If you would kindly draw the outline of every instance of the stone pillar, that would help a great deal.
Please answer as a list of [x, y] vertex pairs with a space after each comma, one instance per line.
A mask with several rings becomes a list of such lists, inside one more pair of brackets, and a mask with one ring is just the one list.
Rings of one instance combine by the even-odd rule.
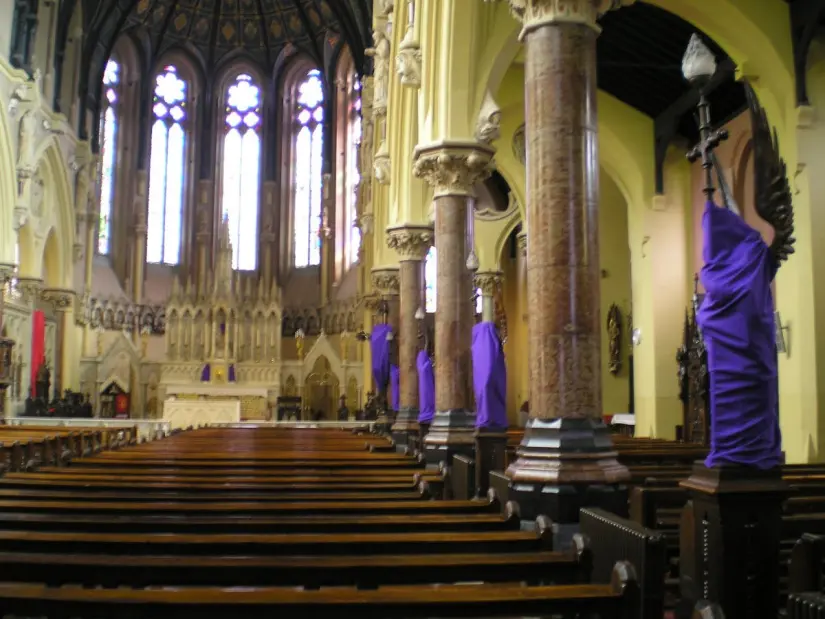
[[418, 434], [419, 393], [417, 365], [419, 325], [415, 317], [416, 313], [421, 307], [423, 284], [423, 262], [433, 239], [433, 230], [431, 226], [405, 225], [387, 229], [389, 247], [398, 253], [400, 262], [399, 275], [400, 290], [398, 343], [400, 378], [400, 406], [391, 431], [396, 444], [409, 445], [409, 438]]
[[495, 305], [494, 296], [502, 281], [502, 273], [498, 271], [488, 271], [475, 274], [474, 283], [475, 287], [481, 289], [482, 303], [482, 322], [495, 322]]
[[73, 308], [74, 296], [74, 291], [67, 289], [45, 289], [42, 293], [42, 299], [52, 305], [56, 315], [56, 326], [54, 370], [55, 374], [54, 387], [55, 393], [59, 398], [69, 382], [69, 378], [72, 373], [71, 369], [72, 357], [69, 344], [67, 340], [70, 328], [69, 317]]
[[[376, 267], [371, 270], [373, 288], [383, 300], [387, 302], [388, 313], [387, 321], [392, 329], [393, 337], [397, 337], [399, 332], [399, 294], [400, 288], [398, 267]], [[385, 412], [387, 416], [378, 422], [386, 425], [388, 431], [394, 419], [395, 411], [391, 411], [390, 386], [382, 395], [386, 398]], [[391, 347], [391, 364], [399, 362], [393, 354], [398, 342], [394, 342]], [[373, 326], [382, 322], [380, 311], [373, 321]], [[379, 392], [379, 386], [376, 385], [376, 392]]]
[[630, 478], [627, 469], [617, 462], [610, 435], [602, 420], [600, 372], [600, 323], [598, 231], [598, 135], [596, 104], [596, 44], [599, 14], [621, 3], [616, 0], [511, 0], [512, 11], [525, 23], [520, 37], [525, 46], [525, 96], [527, 148], [527, 219], [528, 341], [530, 418], [516, 461], [507, 469], [511, 492], [528, 520], [545, 513], [555, 522], [563, 544], [577, 521], [580, 507], [601, 506], [620, 513], [626, 511], [626, 488], [618, 485]]
[[[132, 267], [132, 302], [139, 305], [142, 300], [145, 267], [147, 232], [147, 224], [146, 220], [147, 214], [147, 172], [143, 170], [137, 170], [134, 223], [134, 259]], [[136, 339], [138, 330], [134, 330]]]
[[449, 462], [455, 453], [471, 453], [473, 448], [474, 414], [469, 410], [468, 385], [470, 365], [470, 343], [469, 332], [466, 328], [468, 300], [467, 239], [467, 218], [468, 202], [472, 201], [474, 185], [488, 176], [492, 168], [493, 149], [485, 144], [471, 142], [443, 142], [415, 148], [414, 175], [425, 180], [434, 188], [435, 214], [435, 243], [437, 247], [437, 310], [435, 318], [436, 413], [424, 442], [427, 458], [430, 463]]

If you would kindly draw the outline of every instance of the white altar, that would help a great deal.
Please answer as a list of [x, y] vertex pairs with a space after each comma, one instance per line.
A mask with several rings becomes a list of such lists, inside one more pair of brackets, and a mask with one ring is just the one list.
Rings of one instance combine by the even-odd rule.
[[216, 424], [237, 423], [241, 422], [241, 402], [237, 400], [168, 399], [164, 402], [163, 413], [163, 421], [168, 424], [171, 429], [183, 429], [187, 427], [208, 424]]

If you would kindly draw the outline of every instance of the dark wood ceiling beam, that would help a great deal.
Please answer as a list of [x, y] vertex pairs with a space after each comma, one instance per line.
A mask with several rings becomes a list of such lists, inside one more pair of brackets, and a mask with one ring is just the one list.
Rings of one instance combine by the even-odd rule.
[[807, 86], [807, 69], [810, 46], [825, 15], [825, 0], [795, 0], [790, 3], [791, 31], [793, 49], [795, 76], [796, 96], [798, 105], [809, 105]]
[[[699, 91], [694, 88], [680, 97], [670, 105], [667, 109], [654, 119], [655, 176], [656, 194], [664, 193], [664, 163], [668, 148], [678, 132], [679, 125], [684, 115], [689, 113], [693, 113], [699, 101]], [[708, 96], [721, 85], [730, 80], [734, 79], [736, 66], [732, 60], [728, 58], [719, 64], [716, 72], [706, 87], [705, 91]]]
[[357, 25], [355, 24], [349, 9], [336, 2], [330, 2], [328, 5], [332, 11], [341, 27], [342, 33], [352, 55], [355, 65], [358, 69], [359, 73], [362, 71], [365, 57], [364, 50], [365, 49], [361, 35]]

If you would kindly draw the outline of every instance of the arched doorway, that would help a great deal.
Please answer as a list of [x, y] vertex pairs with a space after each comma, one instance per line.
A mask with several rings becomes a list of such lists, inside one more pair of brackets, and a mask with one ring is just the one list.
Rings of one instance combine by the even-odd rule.
[[333, 420], [337, 409], [340, 389], [340, 382], [337, 376], [332, 372], [330, 363], [325, 356], [320, 356], [316, 361], [311, 372], [306, 378], [304, 388], [304, 405], [307, 410], [305, 417], [314, 420]]

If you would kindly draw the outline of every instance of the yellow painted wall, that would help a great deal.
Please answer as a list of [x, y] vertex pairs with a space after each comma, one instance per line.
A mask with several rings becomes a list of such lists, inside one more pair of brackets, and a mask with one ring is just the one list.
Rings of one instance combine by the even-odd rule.
[[[630, 335], [627, 331], [626, 322], [631, 303], [630, 249], [628, 242], [628, 216], [627, 205], [621, 192], [615, 182], [606, 174], [602, 173], [600, 180], [599, 224], [600, 262], [603, 276], [600, 281], [601, 303], [601, 352], [603, 413], [607, 415], [628, 412], [629, 390], [629, 378], [628, 363]], [[609, 307], [614, 303], [620, 308], [623, 320], [620, 370], [615, 376], [609, 373], [609, 340], [606, 327]]]

